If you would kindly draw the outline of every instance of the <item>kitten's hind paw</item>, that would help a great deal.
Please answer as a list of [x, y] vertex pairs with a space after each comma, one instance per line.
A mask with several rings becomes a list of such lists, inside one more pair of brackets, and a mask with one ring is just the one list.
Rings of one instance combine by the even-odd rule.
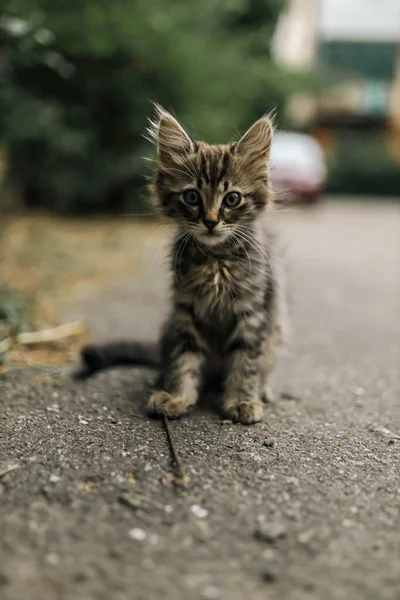
[[152, 415], [162, 416], [164, 415], [172, 419], [179, 418], [185, 415], [190, 407], [182, 397], [172, 395], [164, 391], [154, 391], [150, 397], [147, 404], [147, 408]]
[[224, 407], [224, 412], [227, 418], [243, 424], [252, 424], [262, 420], [263, 412], [263, 407], [260, 402], [248, 401], [234, 402], [226, 403]]

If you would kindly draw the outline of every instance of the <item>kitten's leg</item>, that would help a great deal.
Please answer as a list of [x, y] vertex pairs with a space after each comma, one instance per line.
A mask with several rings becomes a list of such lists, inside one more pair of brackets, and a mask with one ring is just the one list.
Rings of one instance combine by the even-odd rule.
[[178, 418], [186, 414], [189, 408], [196, 404], [198, 397], [203, 359], [202, 354], [185, 352], [180, 357], [170, 363], [168, 369], [164, 374], [163, 381], [164, 390], [155, 390], [150, 397], [148, 404], [148, 409], [153, 413], [159, 415], [165, 415], [171, 418]]
[[262, 420], [263, 410], [259, 395], [259, 376], [257, 362], [251, 355], [245, 351], [237, 351], [232, 356], [225, 386], [225, 391], [223, 403], [223, 407], [225, 415], [232, 420], [247, 424], [255, 423]]
[[279, 298], [275, 298], [273, 303], [269, 306], [269, 315], [267, 336], [262, 345], [262, 354], [260, 358], [260, 385], [261, 399], [264, 403], [273, 402], [275, 398], [273, 390], [269, 382], [270, 375], [275, 365], [279, 348], [284, 344], [285, 328], [286, 322], [284, 316], [284, 307], [282, 302]]
[[204, 349], [197, 333], [190, 327], [183, 329], [175, 329], [176, 323], [170, 325], [163, 341], [163, 357], [162, 390], [154, 390], [148, 402], [148, 409], [155, 415], [165, 415], [171, 418], [178, 418], [182, 416], [197, 402], [204, 360]]
[[276, 343], [272, 336], [270, 336], [263, 342], [262, 354], [259, 360], [260, 394], [261, 400], [265, 403], [274, 402], [275, 399], [273, 390], [269, 382], [270, 374], [275, 364], [277, 348], [276, 347]]
[[240, 323], [235, 337], [231, 342], [227, 350], [230, 354], [223, 404], [224, 412], [228, 418], [248, 425], [262, 420], [263, 408], [260, 399], [260, 357], [262, 349], [262, 341], [260, 337], [260, 320], [256, 314], [253, 318], [249, 318], [244, 322]]
[[269, 381], [269, 372], [265, 373], [261, 366], [260, 381], [260, 390], [261, 394], [260, 397], [262, 402], [266, 404], [275, 402], [275, 395], [274, 390]]

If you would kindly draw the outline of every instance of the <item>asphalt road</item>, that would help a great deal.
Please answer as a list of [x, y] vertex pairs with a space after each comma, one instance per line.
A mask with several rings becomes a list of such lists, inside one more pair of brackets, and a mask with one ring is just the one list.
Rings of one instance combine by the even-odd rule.
[[[275, 388], [284, 395], [266, 408], [264, 423], [248, 427], [223, 423], [212, 407], [204, 407], [171, 427], [189, 479], [188, 488], [176, 494], [166, 475], [172, 468], [163, 424], [143, 417], [140, 406], [153, 373], [137, 369], [113, 370], [85, 382], [72, 382], [69, 370], [39, 372], [15, 370], [0, 378], [0, 599], [5, 600], [135, 600], [248, 599], [400, 600], [400, 440], [381, 428], [400, 434], [400, 205], [393, 203], [325, 203], [315, 210], [278, 215], [278, 226], [287, 249], [292, 321], [291, 342], [275, 376]], [[89, 320], [95, 338], [154, 336], [165, 309], [165, 267], [160, 257], [163, 244], [143, 247], [143, 269], [135, 281], [120, 281], [96, 297], [83, 299], [72, 312]], [[121, 494], [128, 494], [129, 506], [120, 501]]]

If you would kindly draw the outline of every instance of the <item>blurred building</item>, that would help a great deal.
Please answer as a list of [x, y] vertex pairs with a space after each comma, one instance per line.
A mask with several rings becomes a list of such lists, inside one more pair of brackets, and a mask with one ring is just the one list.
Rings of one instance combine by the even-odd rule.
[[279, 22], [274, 41], [274, 50], [276, 58], [280, 63], [295, 69], [313, 70], [318, 73], [321, 89], [317, 97], [305, 96], [296, 96], [291, 99], [288, 109], [292, 119], [299, 127], [312, 126], [328, 145], [331, 131], [339, 127], [376, 128], [386, 131], [393, 155], [400, 161], [400, 0], [290, 0], [288, 8]]

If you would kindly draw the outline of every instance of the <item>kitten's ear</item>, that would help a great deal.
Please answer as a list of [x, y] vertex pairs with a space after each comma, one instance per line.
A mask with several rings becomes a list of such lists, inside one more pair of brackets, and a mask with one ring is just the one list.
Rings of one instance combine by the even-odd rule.
[[244, 134], [235, 147], [235, 152], [245, 156], [258, 157], [261, 159], [267, 159], [269, 155], [271, 145], [273, 136], [273, 127], [272, 123], [268, 117], [263, 117], [255, 122], [245, 134]]
[[149, 133], [151, 137], [157, 144], [158, 158], [161, 163], [166, 165], [173, 163], [189, 154], [194, 152], [195, 148], [194, 143], [184, 129], [174, 117], [160, 106], [156, 104], [155, 107], [156, 113], [154, 121], [150, 121]]

